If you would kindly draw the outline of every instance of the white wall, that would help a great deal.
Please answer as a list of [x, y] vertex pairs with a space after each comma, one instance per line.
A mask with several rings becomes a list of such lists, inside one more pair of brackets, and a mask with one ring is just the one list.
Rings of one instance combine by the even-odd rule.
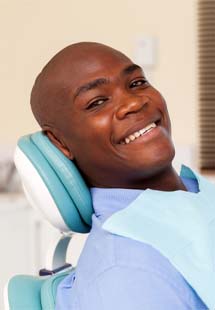
[[134, 47], [135, 37], [142, 35], [151, 35], [158, 37], [159, 45], [158, 63], [153, 74], [154, 84], [163, 94], [167, 101], [173, 125], [173, 138], [177, 144], [197, 144], [197, 131], [196, 56], [196, 0], [152, 0], [148, 1], [144, 0], [111, 0], [107, 1], [97, 0], [86, 1], [62, 0], [24, 0], [18, 1], [0, 0], [0, 65], [1, 71], [0, 80], [1, 84], [0, 143], [14, 143], [20, 135], [35, 131], [39, 128], [34, 120], [29, 107], [29, 95], [34, 80], [37, 74], [43, 66], [57, 51], [73, 42], [85, 40], [106, 43], [126, 53], [132, 58], [134, 54]]

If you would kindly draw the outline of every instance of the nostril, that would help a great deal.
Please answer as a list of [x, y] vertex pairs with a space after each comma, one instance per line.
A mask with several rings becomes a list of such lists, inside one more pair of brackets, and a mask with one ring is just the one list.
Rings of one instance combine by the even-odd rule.
[[125, 106], [125, 110], [126, 110], [128, 114], [131, 113], [136, 112], [142, 109], [145, 104], [146, 103], [143, 103], [137, 100], [135, 102], [135, 100], [131, 102]]

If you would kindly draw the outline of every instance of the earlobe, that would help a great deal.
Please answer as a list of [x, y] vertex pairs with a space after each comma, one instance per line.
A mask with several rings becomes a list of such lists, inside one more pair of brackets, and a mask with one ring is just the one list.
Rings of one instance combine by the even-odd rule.
[[71, 160], [75, 159], [74, 158], [74, 157], [70, 150], [57, 138], [56, 137], [50, 130], [43, 130], [44, 134], [48, 136], [49, 140], [62, 152], [65, 156]]

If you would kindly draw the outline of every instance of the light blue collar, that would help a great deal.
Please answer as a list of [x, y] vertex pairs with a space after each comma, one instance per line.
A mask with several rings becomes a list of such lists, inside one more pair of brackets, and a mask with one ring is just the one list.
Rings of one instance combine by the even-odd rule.
[[182, 165], [180, 176], [198, 180], [199, 189], [199, 193], [188, 192], [180, 190], [170, 192], [147, 189], [140, 194], [128, 207], [115, 213], [103, 223], [102, 228], [112, 233], [137, 240], [141, 242], [147, 243], [159, 250], [165, 256], [166, 256], [175, 267], [184, 277], [210, 309], [215, 309], [215, 296], [214, 292], [215, 288], [215, 186], [206, 179], [186, 166]]
[[[111, 188], [97, 188], [95, 187], [90, 189], [93, 203], [94, 212], [96, 217], [100, 219], [101, 222], [103, 222], [114, 213], [125, 208], [141, 194], [145, 190], [137, 189]], [[190, 170], [185, 170], [189, 168], [184, 166], [181, 170], [182, 175], [185, 175], [185, 177], [181, 176], [180, 175], [181, 179], [188, 191], [195, 192], [199, 191], [198, 187], [198, 183], [196, 179], [192, 178], [193, 174], [189, 175]]]

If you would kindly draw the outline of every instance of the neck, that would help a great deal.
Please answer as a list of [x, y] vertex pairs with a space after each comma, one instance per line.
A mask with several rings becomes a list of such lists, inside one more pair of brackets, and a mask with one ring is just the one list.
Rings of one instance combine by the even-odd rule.
[[147, 189], [147, 188], [156, 190], [165, 191], [173, 191], [180, 190], [187, 191], [187, 190], [180, 177], [175, 170], [171, 164], [171, 166], [165, 169], [153, 176], [144, 180], [135, 186], [135, 188], [142, 189]]
[[169, 165], [161, 170], [155, 171], [151, 174], [143, 177], [141, 173], [138, 177], [135, 173], [132, 177], [130, 173], [129, 179], [122, 175], [118, 178], [111, 176], [107, 183], [106, 177], [104, 182], [96, 183], [98, 182], [91, 182], [90, 187], [112, 188], [116, 188], [139, 189], [151, 189], [163, 191], [171, 191], [182, 190], [187, 191], [187, 190], [182, 181], [180, 177], [172, 166], [173, 165]]

